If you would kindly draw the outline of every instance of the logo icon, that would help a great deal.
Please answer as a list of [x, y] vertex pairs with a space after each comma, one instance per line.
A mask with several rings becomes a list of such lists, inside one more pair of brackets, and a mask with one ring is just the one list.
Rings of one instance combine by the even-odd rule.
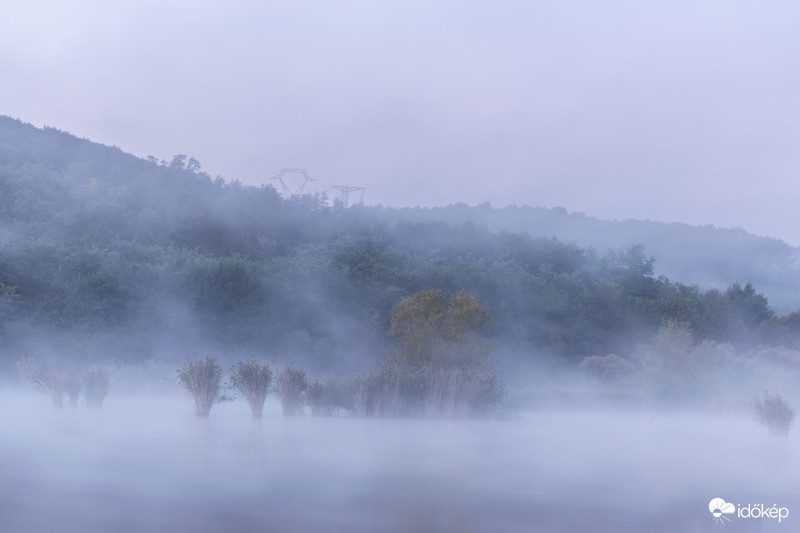
[[735, 505], [731, 503], [726, 503], [722, 498], [714, 498], [709, 503], [709, 510], [711, 513], [715, 522], [720, 523], [724, 525], [726, 520], [730, 523], [731, 519], [724, 515], [726, 515], [735, 513]]

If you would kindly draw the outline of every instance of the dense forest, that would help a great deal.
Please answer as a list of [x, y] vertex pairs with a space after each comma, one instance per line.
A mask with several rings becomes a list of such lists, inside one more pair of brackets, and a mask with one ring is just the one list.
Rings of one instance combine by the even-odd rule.
[[524, 206], [509, 206], [502, 209], [492, 208], [488, 203], [474, 207], [458, 204], [430, 209], [407, 208], [390, 211], [387, 215], [420, 222], [445, 220], [456, 226], [468, 221], [495, 232], [506, 231], [538, 237], [556, 238], [563, 242], [574, 243], [582, 247], [603, 251], [628, 247], [633, 242], [644, 246], [649, 257], [654, 258], [657, 273], [690, 285], [723, 290], [735, 282], [749, 281], [769, 298], [771, 306], [781, 312], [790, 312], [800, 307], [800, 249], [791, 246], [780, 240], [751, 234], [740, 228], [698, 227], [676, 222], [670, 223], [634, 220], [600, 220], [578, 212], [569, 212], [565, 209]]
[[[375, 366], [397, 347], [389, 334], [391, 310], [401, 301], [425, 290], [473, 294], [491, 317], [482, 328], [502, 377], [517, 381], [545, 366], [590, 373], [602, 380], [618, 378], [652, 358], [653, 346], [675, 355], [666, 364], [702, 353], [737, 355], [743, 365], [759, 356], [795, 373], [800, 357], [800, 312], [776, 311], [751, 279], [734, 279], [723, 287], [701, 286], [659, 274], [658, 263], [639, 240], [606, 249], [559, 240], [542, 229], [499, 228], [487, 218], [488, 206], [429, 209], [402, 209], [360, 205], [346, 206], [321, 194], [284, 198], [272, 186], [250, 186], [204, 173], [198, 160], [179, 154], [170, 161], [140, 158], [51, 128], [41, 129], [0, 116], [0, 372], [11, 376], [20, 357], [93, 363], [136, 364], [151, 360], [174, 362], [211, 352], [224, 359], [256, 356], [278, 360], [294, 360], [315, 374], [356, 372]], [[718, 235], [700, 227], [693, 237]], [[529, 207], [503, 211], [519, 214]]]

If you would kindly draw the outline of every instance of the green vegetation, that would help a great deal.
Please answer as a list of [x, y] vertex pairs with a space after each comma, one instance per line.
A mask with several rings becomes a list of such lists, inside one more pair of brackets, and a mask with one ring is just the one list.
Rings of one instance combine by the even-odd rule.
[[225, 399], [221, 394], [221, 385], [222, 370], [214, 357], [208, 356], [191, 362], [187, 361], [182, 368], [176, 369], [181, 384], [194, 400], [195, 408], [195, 414], [199, 416], [208, 416], [213, 405]]
[[[108, 368], [143, 369], [148, 364], [176, 366], [175, 347], [194, 353], [225, 351], [225, 365], [244, 353], [298, 362], [275, 374], [273, 384], [288, 414], [301, 414], [306, 403], [315, 416], [347, 412], [368, 416], [489, 416], [504, 405], [505, 387], [526, 388], [545, 369], [580, 376], [607, 396], [677, 403], [704, 401], [734, 402], [723, 391], [738, 390], [745, 399], [767, 388], [785, 390], [800, 381], [800, 311], [780, 315], [750, 280], [763, 279], [769, 289], [798, 283], [791, 249], [735, 231], [658, 224], [662, 234], [681, 238], [645, 239], [647, 223], [602, 223], [561, 210], [453, 206], [429, 210], [358, 206], [346, 208], [323, 195], [283, 198], [270, 186], [253, 187], [207, 175], [196, 160], [179, 154], [171, 161], [144, 160], [49, 128], [43, 130], [0, 116], [0, 374], [11, 375], [17, 360], [19, 375], [48, 392], [56, 406], [77, 399], [78, 383], [71, 374], [47, 369], [83, 368], [97, 362]], [[211, 357], [179, 369], [182, 384], [196, 400], [198, 414], [207, 413], [220, 396], [221, 369]], [[271, 381], [250, 367], [235, 367], [230, 381], [258, 415]], [[725, 266], [705, 271], [703, 286], [668, 279], [651, 255], [653, 249], [686, 271], [703, 262]], [[300, 366], [314, 376], [346, 376], [307, 381]], [[44, 362], [35, 368], [28, 364], [35, 356]], [[675, 250], [692, 240], [692, 250]]]
[[263, 414], [263, 409], [273, 376], [272, 372], [268, 365], [259, 362], [254, 359], [244, 362], [239, 362], [233, 367], [230, 381], [231, 387], [242, 395], [249, 404], [253, 417], [257, 418], [261, 418]]
[[[491, 230], [493, 211], [486, 206], [415, 210], [331, 204], [324, 195], [282, 199], [272, 187], [252, 187], [207, 176], [196, 161], [180, 155], [168, 163], [141, 159], [50, 129], [41, 130], [0, 116], [0, 219], [3, 225], [0, 262], [0, 372], [10, 372], [19, 355], [40, 355], [30, 338], [38, 337], [63, 348], [63, 359], [134, 365], [152, 357], [165, 358], [174, 344], [199, 352], [208, 346], [276, 358], [286, 354], [316, 372], [343, 374], [378, 363], [391, 347], [386, 333], [391, 309], [398, 301], [433, 287], [450, 296], [463, 290], [478, 297], [495, 321], [484, 332], [503, 368], [534, 365], [539, 358], [559, 359], [575, 367], [587, 356], [612, 353], [629, 360], [633, 345], [649, 341], [667, 318], [689, 324], [695, 339], [731, 343], [740, 350], [768, 343], [800, 348], [800, 322], [793, 315], [777, 316], [753, 285], [734, 283], [723, 289], [704, 289], [659, 277], [645, 247], [629, 242], [604, 253], [551, 239]], [[528, 226], [539, 231], [549, 226], [542, 210], [496, 210], [511, 227], [522, 227], [522, 213], [541, 223]]]

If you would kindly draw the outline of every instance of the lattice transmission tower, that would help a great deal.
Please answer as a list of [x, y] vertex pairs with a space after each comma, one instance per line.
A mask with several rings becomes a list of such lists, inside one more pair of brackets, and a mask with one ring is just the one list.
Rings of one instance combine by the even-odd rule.
[[280, 174], [270, 179], [279, 182], [285, 197], [292, 197], [301, 195], [307, 183], [317, 181], [315, 178], [310, 177], [305, 169], [292, 169], [282, 168]]
[[360, 198], [358, 203], [363, 203], [363, 199], [365, 187], [361, 187], [342, 185], [333, 185], [332, 187], [340, 191], [341, 193], [341, 197], [345, 207], [349, 207], [349, 193], [354, 192], [360, 191], [361, 193]]

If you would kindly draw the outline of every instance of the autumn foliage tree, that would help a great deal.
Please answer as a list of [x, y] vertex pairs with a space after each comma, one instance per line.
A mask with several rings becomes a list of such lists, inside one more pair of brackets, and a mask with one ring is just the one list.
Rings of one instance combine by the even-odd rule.
[[474, 294], [461, 291], [447, 298], [441, 290], [423, 290], [398, 303], [391, 312], [390, 335], [400, 341], [400, 348], [388, 363], [400, 371], [395, 373], [403, 383], [407, 396], [410, 389], [418, 389], [425, 416], [464, 416], [497, 403], [503, 397], [488, 358], [493, 348], [478, 332], [481, 328], [492, 323], [490, 316]]

